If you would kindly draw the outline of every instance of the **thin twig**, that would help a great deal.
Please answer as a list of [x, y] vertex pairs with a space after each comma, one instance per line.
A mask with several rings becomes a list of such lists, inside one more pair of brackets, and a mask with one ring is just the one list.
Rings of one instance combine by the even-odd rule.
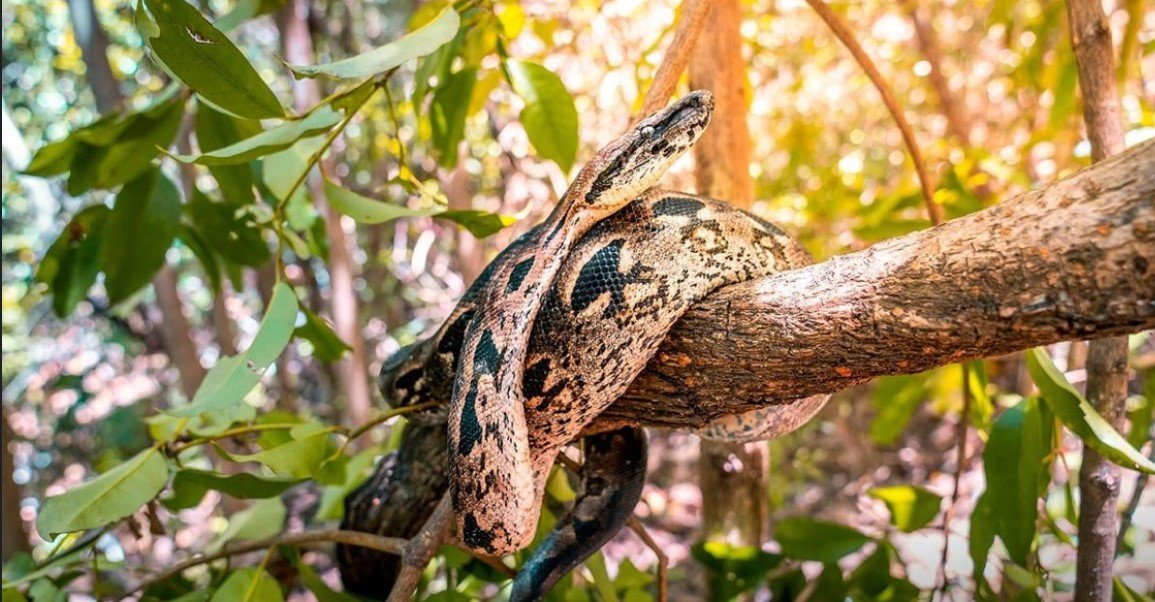
[[402, 567], [387, 600], [389, 602], [404, 602], [410, 600], [420, 582], [421, 577], [427, 565], [443, 543], [449, 538], [452, 524], [453, 513], [450, 501], [450, 495], [447, 491], [433, 513], [423, 526], [420, 532], [405, 545], [402, 555]]
[[[1142, 471], [1136, 479], [1135, 487], [1130, 500], [1122, 513], [1120, 520], [1116, 543], [1116, 556], [1124, 547], [1124, 538], [1132, 523], [1134, 514], [1137, 510], [1149, 480], [1150, 474]], [[1148, 455], [1149, 460], [1155, 461], [1155, 442], [1150, 447]], [[1155, 428], [1152, 428], [1148, 438], [1155, 441]]]
[[923, 158], [913, 132], [893, 92], [869, 57], [858, 42], [850, 28], [837, 16], [823, 0], [805, 0], [846, 47], [880, 93], [886, 106], [899, 128], [918, 175], [922, 192], [932, 224], [937, 225], [943, 222], [943, 214], [941, 206], [936, 203], [933, 196], [933, 186]]
[[642, 523], [638, 520], [636, 516], [632, 516], [629, 520], [628, 525], [631, 529], [655, 555], [657, 559], [658, 602], [667, 602], [668, 596], [668, 574], [667, 574], [669, 559], [664, 553]]
[[196, 557], [180, 562], [150, 578], [143, 581], [124, 595], [127, 597], [173, 577], [190, 568], [233, 556], [252, 552], [280, 545], [298, 546], [312, 543], [331, 542], [362, 547], [392, 554], [402, 554], [407, 548], [408, 541], [400, 538], [385, 537], [356, 531], [344, 530], [321, 530], [291, 533], [229, 547], [214, 553]]
[[950, 502], [944, 513], [943, 526], [944, 542], [939, 570], [942, 580], [940, 588], [944, 595], [948, 588], [947, 565], [949, 552], [950, 532], [950, 525], [959, 499], [961, 479], [965, 466], [970, 411], [972, 403], [972, 395], [969, 387], [970, 373], [969, 363], [962, 363], [962, 382], [963, 406], [956, 432], [957, 446], [957, 457], [955, 471], [953, 477], [953, 488]]
[[685, 0], [682, 5], [681, 15], [674, 36], [645, 96], [641, 116], [648, 115], [665, 106], [672, 94], [680, 76], [685, 70], [699, 34], [703, 28], [705, 17], [711, 5], [711, 0]]

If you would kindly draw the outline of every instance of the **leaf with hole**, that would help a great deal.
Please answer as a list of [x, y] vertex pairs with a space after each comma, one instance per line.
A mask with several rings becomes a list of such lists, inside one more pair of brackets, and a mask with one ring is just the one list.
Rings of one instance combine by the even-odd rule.
[[573, 167], [578, 145], [578, 115], [572, 97], [559, 77], [540, 64], [524, 61], [509, 60], [505, 63], [510, 82], [515, 92], [525, 100], [525, 106], [521, 112], [520, 119], [529, 139], [541, 157], [555, 161], [566, 173]]
[[1086, 398], [1075, 390], [1053, 363], [1044, 349], [1035, 348], [1026, 352], [1029, 372], [1042, 393], [1042, 399], [1069, 429], [1095, 451], [1120, 466], [1155, 475], [1155, 464], [1136, 449], [1108, 422], [1096, 410]]
[[249, 347], [240, 355], [222, 358], [208, 373], [195, 394], [191, 405], [170, 410], [168, 414], [179, 417], [191, 417], [207, 412], [225, 410], [241, 404], [244, 398], [259, 382], [263, 374], [285, 348], [291, 338], [298, 311], [298, 301], [291, 287], [283, 283], [277, 283], [257, 333]]
[[349, 58], [321, 65], [288, 65], [298, 78], [322, 76], [339, 79], [363, 78], [380, 74], [399, 66], [412, 59], [430, 54], [454, 38], [460, 26], [460, 18], [452, 6], [447, 6], [433, 21], [400, 38], [368, 52]]
[[168, 463], [158, 448], [153, 447], [141, 452], [105, 473], [64, 493], [46, 498], [37, 518], [37, 530], [50, 539], [58, 534], [100, 527], [131, 515], [157, 495], [168, 481]]
[[237, 116], [256, 119], [284, 117], [285, 113], [278, 99], [240, 50], [202, 15], [198, 9], [183, 0], [141, 0], [153, 17], [152, 23], [138, 27], [151, 50], [171, 74], [213, 105]]

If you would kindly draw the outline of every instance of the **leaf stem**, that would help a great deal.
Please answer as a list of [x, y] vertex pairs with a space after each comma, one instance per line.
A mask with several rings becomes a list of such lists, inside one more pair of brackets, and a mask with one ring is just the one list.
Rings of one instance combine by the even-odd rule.
[[286, 430], [300, 425], [302, 423], [276, 423], [272, 424], [254, 424], [227, 430], [215, 435], [195, 439], [173, 446], [169, 452], [170, 455], [175, 456], [190, 448], [219, 440], [250, 433], [271, 430]]

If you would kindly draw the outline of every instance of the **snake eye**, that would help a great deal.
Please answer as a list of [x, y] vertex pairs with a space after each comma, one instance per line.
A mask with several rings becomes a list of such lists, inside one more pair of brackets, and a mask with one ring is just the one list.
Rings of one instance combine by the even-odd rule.
[[652, 126], [645, 126], [640, 130], [640, 134], [646, 138], [651, 138], [655, 132], [655, 128]]

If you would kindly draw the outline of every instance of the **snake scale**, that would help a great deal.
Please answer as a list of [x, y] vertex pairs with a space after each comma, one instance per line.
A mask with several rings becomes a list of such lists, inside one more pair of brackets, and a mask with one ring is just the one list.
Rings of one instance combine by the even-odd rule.
[[[600, 413], [615, 401], [641, 372], [673, 324], [691, 304], [718, 287], [810, 263], [803, 248], [776, 226], [719, 201], [677, 192], [649, 189], [678, 157], [693, 145], [708, 123], [714, 103], [707, 92], [694, 92], [642, 121], [587, 162], [550, 217], [508, 246], [482, 273], [434, 336], [399, 351], [382, 366], [380, 385], [385, 400], [394, 407], [437, 401], [442, 405], [410, 416], [415, 432], [447, 437], [445, 464], [402, 457], [347, 499], [346, 524], [358, 528], [389, 525], [393, 535], [410, 536], [415, 524], [410, 518], [403, 527], [380, 516], [383, 497], [400, 495], [394, 484], [412, 482], [413, 464], [425, 464], [417, 476], [432, 500], [449, 485], [461, 541], [479, 554], [504, 555], [528, 546], [535, 532], [546, 478], [561, 447], [584, 436], [585, 460], [574, 507], [533, 550], [514, 582], [513, 600], [539, 599], [561, 577], [606, 542], [631, 516], [645, 478], [645, 435], [638, 426], [599, 422]], [[757, 411], [719, 418], [701, 430], [705, 437], [753, 441], [788, 430], [802, 420], [784, 420], [768, 411]], [[346, 575], [347, 587], [369, 593], [366, 580]], [[353, 550], [342, 549], [342, 566], [350, 566]], [[804, 407], [795, 415], [812, 414], [818, 407]]]

